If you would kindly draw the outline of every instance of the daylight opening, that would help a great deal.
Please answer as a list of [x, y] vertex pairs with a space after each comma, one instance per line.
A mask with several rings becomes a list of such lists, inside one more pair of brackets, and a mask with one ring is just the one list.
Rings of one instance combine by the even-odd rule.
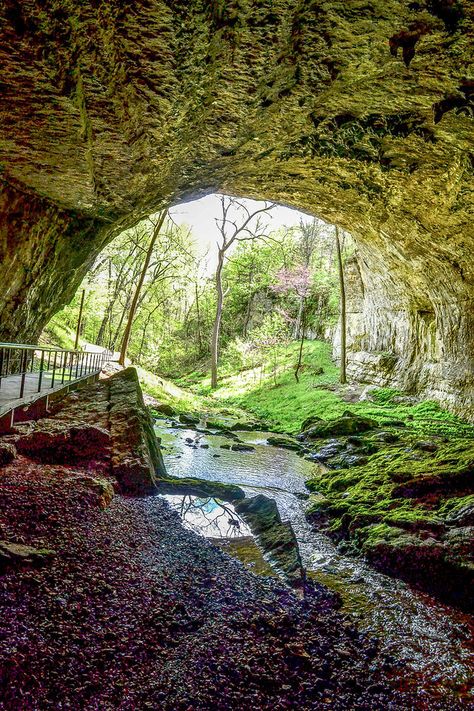
[[[338, 257], [345, 261], [353, 256], [354, 246], [350, 235], [310, 215], [273, 203], [213, 194], [201, 199], [176, 206], [143, 220], [114, 239], [98, 257], [71, 302], [51, 320], [46, 329], [47, 338], [62, 345], [72, 345], [79, 327], [79, 343], [108, 348], [125, 362], [131, 362], [148, 371], [189, 384], [198, 382], [202, 393], [223, 385], [231, 373], [240, 372], [243, 380], [258, 383], [269, 381], [276, 386], [280, 378], [292, 370], [297, 380], [305, 369], [311, 369], [311, 352], [324, 350], [328, 370], [335, 369], [331, 357], [334, 341], [340, 342], [341, 283]], [[325, 376], [318, 356], [314, 376]]]

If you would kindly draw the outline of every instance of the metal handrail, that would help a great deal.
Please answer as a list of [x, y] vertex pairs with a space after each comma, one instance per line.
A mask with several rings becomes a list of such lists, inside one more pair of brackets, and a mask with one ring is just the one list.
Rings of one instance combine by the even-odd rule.
[[112, 356], [112, 351], [106, 350], [100, 352], [64, 349], [53, 346], [45, 346], [28, 344], [0, 343], [0, 393], [3, 381], [9, 380], [14, 385], [18, 377], [18, 392], [11, 394], [11, 400], [22, 399], [27, 389], [29, 395], [56, 388], [60, 385], [64, 386], [82, 378], [99, 373]]
[[10, 343], [6, 343], [0, 342], [0, 348], [5, 347], [9, 348], [14, 347], [17, 349], [33, 350], [37, 350], [44, 349], [52, 351], [59, 351], [63, 352], [65, 351], [77, 353], [84, 352], [80, 350], [66, 349], [59, 347], [47, 345], [43, 346], [39, 344], [30, 344]]

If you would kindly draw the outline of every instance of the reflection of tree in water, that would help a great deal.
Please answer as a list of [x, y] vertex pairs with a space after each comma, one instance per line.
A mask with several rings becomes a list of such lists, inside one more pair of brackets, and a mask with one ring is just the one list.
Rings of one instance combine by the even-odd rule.
[[[179, 509], [181, 519], [196, 528], [204, 535], [225, 538], [236, 538], [247, 534], [248, 528], [242, 518], [235, 512], [233, 508], [211, 497], [201, 498], [189, 495], [182, 497]], [[217, 508], [220, 511], [215, 516]]]

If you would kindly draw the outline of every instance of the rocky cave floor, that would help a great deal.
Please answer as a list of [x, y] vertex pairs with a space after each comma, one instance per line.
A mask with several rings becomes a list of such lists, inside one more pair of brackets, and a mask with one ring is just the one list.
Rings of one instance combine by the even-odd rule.
[[208, 709], [429, 709], [467, 709], [466, 703], [449, 701], [434, 688], [420, 693], [418, 681], [402, 662], [380, 653], [376, 640], [357, 631], [339, 610], [338, 596], [315, 584], [307, 587], [304, 598], [274, 578], [259, 578], [203, 538], [183, 528], [178, 515], [160, 497], [123, 495], [123, 487], [151, 475], [141, 445], [152, 427], [135, 376], [130, 370], [66, 398], [57, 414], [34, 423], [25, 423], [0, 439], [0, 707], [9, 711], [19, 709], [162, 709], [172, 711]]
[[205, 540], [182, 528], [177, 515], [160, 499], [115, 496], [108, 505], [86, 480], [69, 487], [64, 478], [89, 472], [75, 467], [38, 465], [20, 456], [15, 463], [3, 468], [0, 483], [2, 516], [1, 537], [41, 549], [18, 567], [5, 565], [0, 578], [1, 619], [0, 632], [0, 707], [7, 709], [86, 709], [145, 708], [182, 709], [301, 708], [367, 709], [444, 708], [442, 700], [411, 698], [403, 669], [378, 654], [376, 643], [353, 630], [338, 612], [336, 599], [320, 588], [309, 589], [303, 601], [273, 579], [257, 578]]

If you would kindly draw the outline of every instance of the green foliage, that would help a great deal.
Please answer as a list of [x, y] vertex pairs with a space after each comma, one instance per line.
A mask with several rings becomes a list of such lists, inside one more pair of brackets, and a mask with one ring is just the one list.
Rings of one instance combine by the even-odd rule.
[[[338, 289], [334, 258], [333, 232], [321, 222], [301, 223], [299, 228], [281, 228], [264, 239], [236, 242], [235, 249], [229, 251], [223, 272], [225, 295], [220, 342], [219, 374], [255, 368], [263, 368], [262, 382], [270, 370], [276, 383], [281, 364], [280, 350], [293, 337], [297, 336], [301, 300], [295, 292], [277, 293], [273, 287], [282, 268], [289, 270], [303, 266], [311, 271], [311, 290], [305, 305], [307, 330], [322, 338], [328, 326], [336, 322], [338, 311]], [[205, 372], [208, 367], [210, 340], [216, 306], [215, 285], [212, 273], [203, 266], [203, 258], [199, 258], [189, 228], [169, 223], [157, 240], [139, 301], [131, 336], [128, 353], [133, 363], [171, 378], [179, 378], [202, 367]], [[119, 349], [133, 295], [153, 229], [152, 220], [145, 220], [119, 236], [100, 255], [72, 301], [48, 325], [49, 339], [60, 345], [72, 345], [67, 333], [76, 329], [82, 288], [87, 292], [81, 334], [82, 341]]]

